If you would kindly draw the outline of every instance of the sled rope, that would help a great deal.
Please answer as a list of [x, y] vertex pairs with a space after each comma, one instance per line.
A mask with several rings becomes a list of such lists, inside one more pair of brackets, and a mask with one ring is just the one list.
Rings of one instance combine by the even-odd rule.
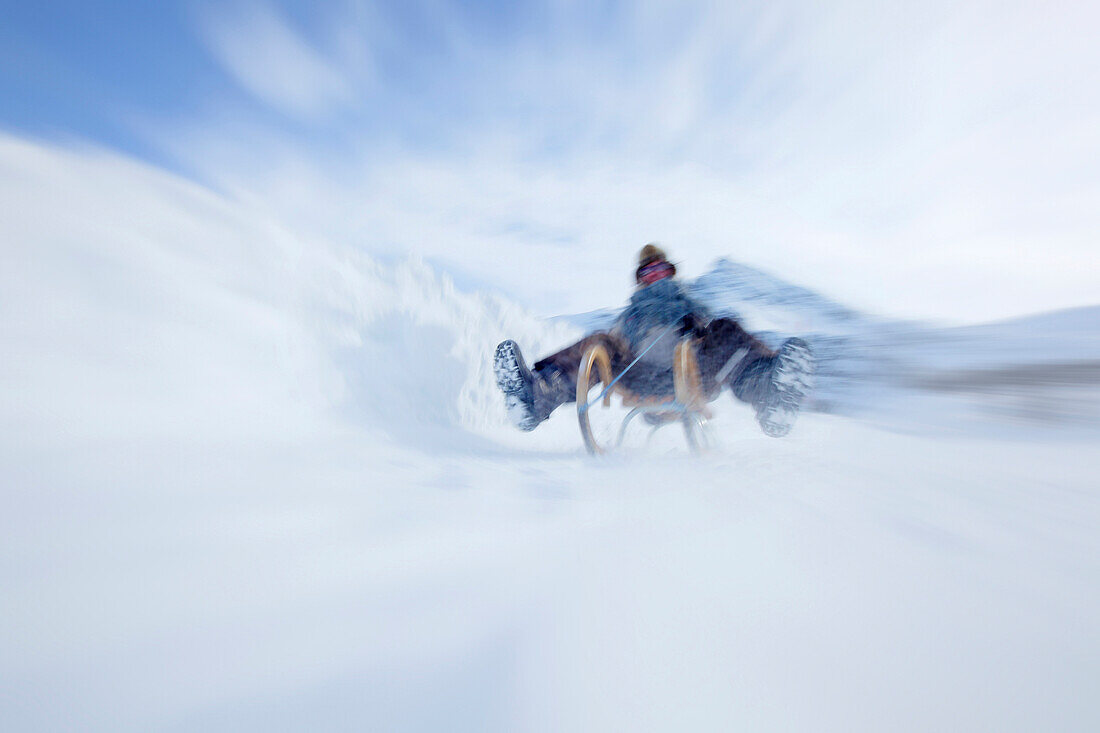
[[577, 410], [582, 413], [586, 412], [590, 407], [603, 399], [623, 376], [651, 349], [670, 331], [675, 327], [681, 325], [681, 321], [687, 314], [687, 312], [681, 315], [672, 323], [617, 376], [607, 385], [595, 399], [589, 401]]

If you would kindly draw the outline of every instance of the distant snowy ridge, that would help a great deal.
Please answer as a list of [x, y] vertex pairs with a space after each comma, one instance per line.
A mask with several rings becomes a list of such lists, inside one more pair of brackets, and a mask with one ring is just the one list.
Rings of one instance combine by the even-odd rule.
[[757, 269], [722, 258], [707, 272], [690, 283], [690, 290], [695, 296], [719, 313], [740, 316], [742, 320], [751, 320], [753, 315], [763, 316], [767, 320], [782, 320], [801, 324], [804, 330], [815, 332], [852, 329], [871, 320], [867, 315], [861, 314], [807, 288], [793, 284]]
[[[807, 288], [790, 283], [776, 276], [726, 258], [720, 258], [707, 272], [692, 280], [684, 281], [688, 292], [718, 315], [736, 318], [754, 331], [784, 331], [793, 332], [848, 333], [879, 320], [849, 308]], [[608, 327], [622, 308], [606, 308], [586, 313], [561, 317], [567, 321], [589, 328]]]
[[[895, 427], [961, 425], [956, 413], [962, 402], [979, 411], [988, 411], [991, 422], [1007, 417], [1029, 421], [1041, 414], [1044, 425], [1100, 428], [1096, 374], [1100, 374], [1100, 306], [1082, 307], [975, 326], [946, 327], [880, 318], [856, 311], [818, 293], [752, 267], [722, 257], [703, 276], [684, 282], [689, 292], [718, 315], [735, 318], [773, 348], [794, 334], [809, 340], [819, 360], [818, 383], [808, 408], [832, 413], [865, 416]], [[560, 318], [587, 331], [609, 327], [622, 308], [606, 309]], [[928, 414], [915, 416], [913, 404], [942, 400], [950, 392], [954, 402], [934, 408], [943, 418]]]

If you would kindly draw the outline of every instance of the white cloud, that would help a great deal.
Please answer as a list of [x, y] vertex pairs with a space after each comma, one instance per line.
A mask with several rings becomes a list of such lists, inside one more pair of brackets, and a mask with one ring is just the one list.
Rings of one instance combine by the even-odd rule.
[[861, 307], [895, 315], [970, 321], [1095, 302], [1100, 272], [1093, 250], [1100, 225], [1100, 95], [1100, 54], [1089, 33], [1099, 11], [1083, 3], [820, 4], [794, 1], [740, 5], [683, 4], [629, 6], [597, 23], [583, 4], [552, 4], [543, 22], [496, 37], [452, 9], [425, 30], [398, 27], [377, 12], [345, 18], [329, 58], [344, 59], [332, 75], [351, 79], [366, 47], [389, 53], [390, 76], [378, 75], [372, 97], [346, 101], [359, 117], [342, 132], [342, 143], [322, 148], [265, 120], [228, 120], [222, 109], [158, 135], [182, 159], [221, 186], [266, 205], [304, 231], [320, 231], [379, 252], [414, 252], [438, 258], [508, 289], [551, 313], [621, 300], [629, 281], [628, 265], [634, 247], [661, 238], [695, 272], [721, 254], [782, 273]]
[[204, 25], [209, 48], [225, 69], [249, 94], [283, 112], [302, 117], [319, 117], [352, 100], [353, 88], [348, 76], [285, 21], [278, 13], [268, 6], [255, 4], [209, 18]]

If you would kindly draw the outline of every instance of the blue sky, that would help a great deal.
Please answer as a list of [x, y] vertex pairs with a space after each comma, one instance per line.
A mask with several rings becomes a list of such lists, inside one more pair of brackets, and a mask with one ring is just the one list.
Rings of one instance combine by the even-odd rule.
[[0, 108], [3, 122], [11, 128], [43, 135], [81, 134], [131, 152], [150, 154], [154, 152], [127, 127], [128, 117], [140, 114], [186, 114], [211, 92], [228, 86], [216, 63], [204, 51], [187, 8], [179, 3], [92, 2], [39, 3], [5, 3], [4, 23], [0, 25], [0, 97], [7, 101]]
[[[310, 139], [336, 137], [335, 146], [354, 127], [357, 137], [428, 147], [446, 145], [450, 132], [485, 117], [520, 118], [534, 111], [531, 99], [470, 94], [469, 83], [492, 83], [493, 52], [537, 35], [551, 15], [545, 6], [505, 2], [419, 3], [408, 2], [336, 3], [318, 10], [313, 2], [225, 3], [206, 2], [89, 2], [11, 4], [0, 27], [0, 93], [7, 102], [0, 108], [0, 119], [9, 128], [46, 136], [77, 134], [144, 156], [156, 157], [157, 151], [135, 128], [139, 120], [200, 117], [216, 108]], [[341, 58], [353, 78], [348, 103], [315, 110], [254, 96], [212, 50], [212, 39], [225, 37], [228, 45], [238, 30], [257, 25], [264, 18], [288, 30], [289, 37], [271, 40], [276, 44], [293, 38], [320, 50], [341, 26], [357, 28], [371, 45], [369, 63]], [[580, 14], [570, 32], [595, 44], [615, 15], [610, 4], [593, 2]], [[464, 54], [463, 62], [480, 68], [452, 64], [455, 34], [489, 52], [479, 58]], [[545, 144], [551, 153], [556, 144], [551, 134]]]
[[1100, 283], [1094, 256], [1100, 193], [1099, 55], [1091, 31], [1099, 13], [1084, 3], [992, 2], [649, 2], [394, 2], [282, 3], [278, 2], [104, 2], [7, 4], [0, 30], [0, 126], [15, 134], [67, 145], [96, 144], [167, 168], [264, 210], [301, 232], [353, 241], [376, 255], [420, 255], [474, 281], [493, 283], [547, 313], [619, 302], [631, 253], [648, 239], [664, 241], [693, 275], [724, 254], [808, 284], [859, 307], [899, 315], [970, 320], [1094, 302]]

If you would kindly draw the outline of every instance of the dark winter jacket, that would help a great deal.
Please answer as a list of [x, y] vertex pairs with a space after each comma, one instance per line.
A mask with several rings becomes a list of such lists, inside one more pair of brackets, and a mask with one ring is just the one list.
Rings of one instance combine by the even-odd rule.
[[639, 289], [633, 294], [627, 307], [619, 316], [612, 329], [612, 333], [625, 339], [635, 357], [652, 345], [639, 362], [658, 368], [671, 370], [675, 346], [681, 335], [681, 329], [675, 325], [683, 323], [686, 317], [694, 324], [702, 326], [711, 320], [711, 314], [707, 308], [687, 295], [678, 281], [673, 278], [668, 278]]

